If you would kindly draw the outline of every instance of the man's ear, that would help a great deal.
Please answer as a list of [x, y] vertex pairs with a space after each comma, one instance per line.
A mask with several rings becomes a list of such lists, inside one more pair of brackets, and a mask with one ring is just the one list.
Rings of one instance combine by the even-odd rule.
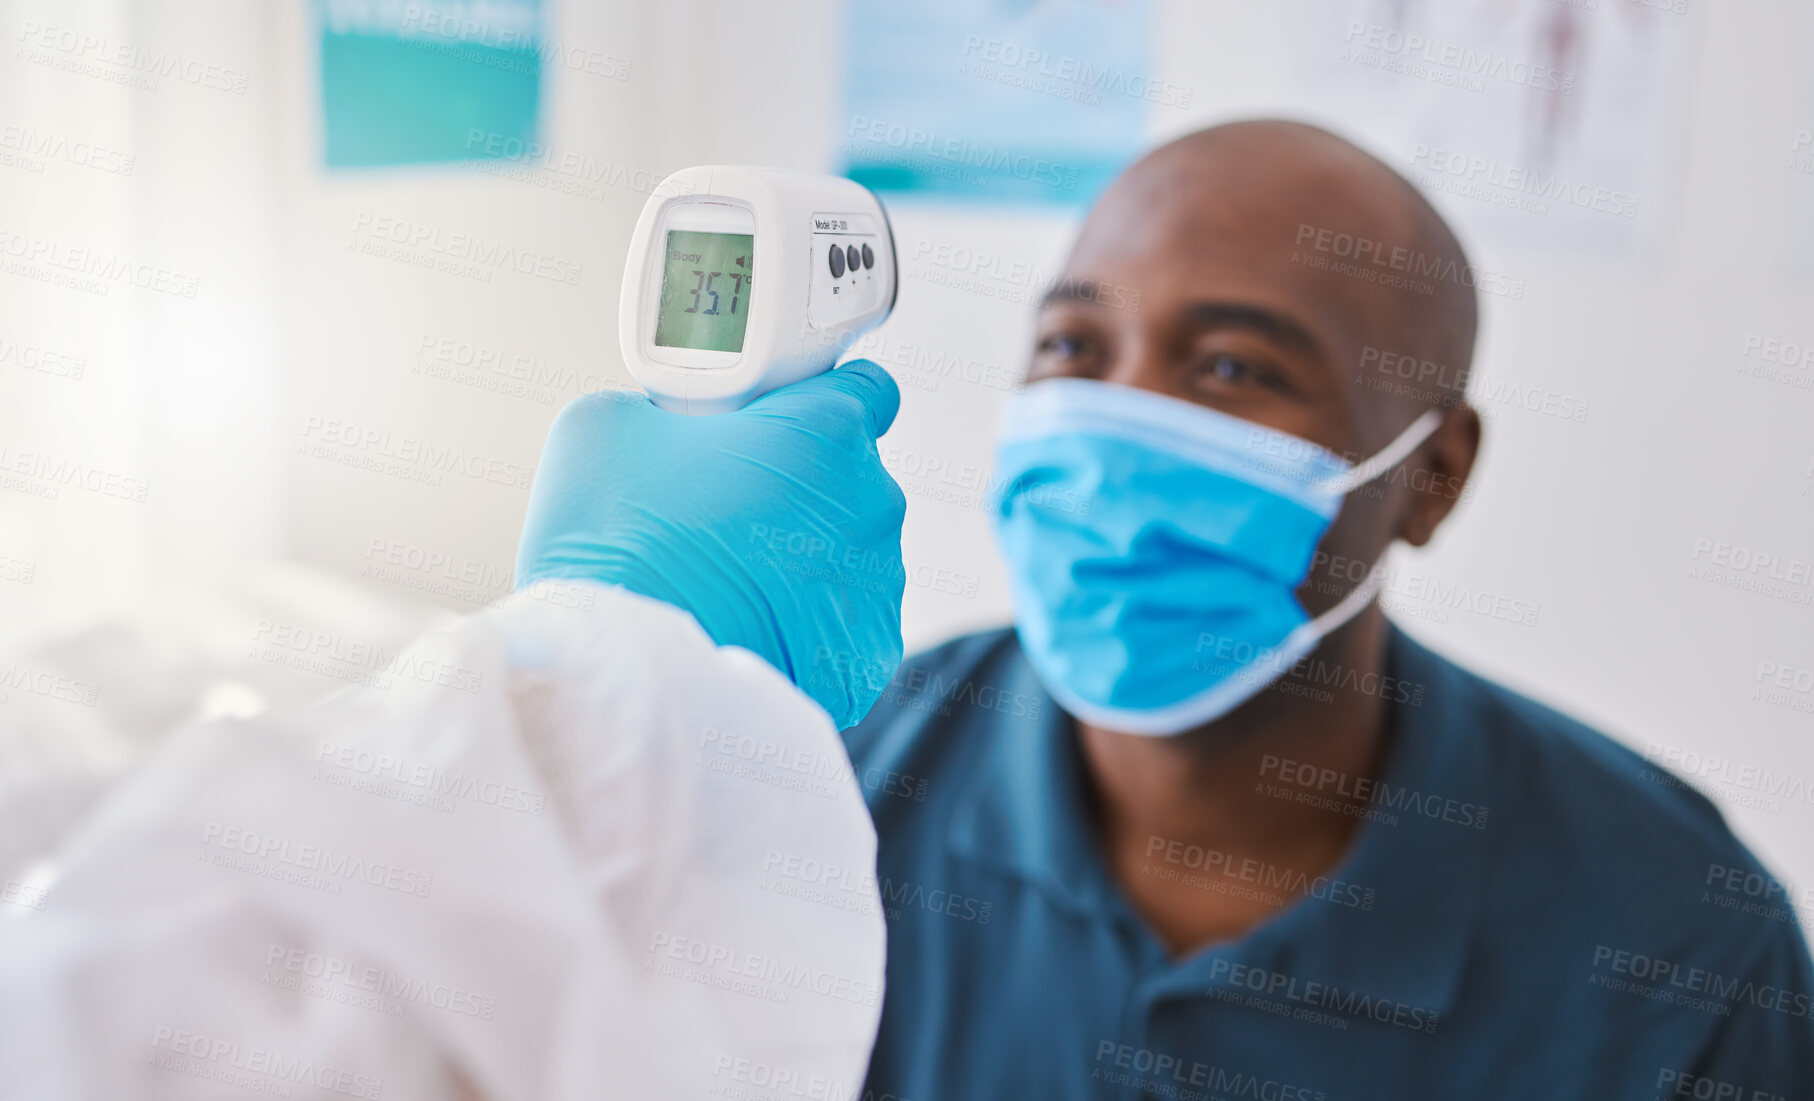
[[1412, 546], [1424, 546], [1461, 498], [1479, 451], [1482, 429], [1480, 418], [1472, 407], [1464, 403], [1450, 410], [1421, 451], [1422, 461], [1409, 478], [1412, 495], [1397, 536]]

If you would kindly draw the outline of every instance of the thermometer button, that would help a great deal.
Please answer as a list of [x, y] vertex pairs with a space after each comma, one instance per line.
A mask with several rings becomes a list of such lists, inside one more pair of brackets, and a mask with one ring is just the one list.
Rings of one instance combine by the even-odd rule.
[[829, 250], [829, 264], [831, 273], [834, 279], [840, 277], [844, 274], [846, 265], [843, 247], [834, 243]]

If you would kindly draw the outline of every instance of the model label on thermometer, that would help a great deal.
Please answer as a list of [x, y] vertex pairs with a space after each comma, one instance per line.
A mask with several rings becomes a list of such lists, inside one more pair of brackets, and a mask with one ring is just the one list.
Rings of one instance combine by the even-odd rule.
[[753, 254], [753, 235], [684, 230], [668, 231], [654, 343], [661, 346], [730, 352], [741, 352], [748, 320], [748, 301]]

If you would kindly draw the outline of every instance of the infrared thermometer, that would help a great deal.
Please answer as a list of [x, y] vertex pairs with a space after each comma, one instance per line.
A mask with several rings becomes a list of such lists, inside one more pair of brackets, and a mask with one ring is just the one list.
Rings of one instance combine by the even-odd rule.
[[655, 187], [640, 216], [629, 247], [621, 293], [619, 332], [622, 354], [632, 376], [662, 409], [694, 415], [732, 411], [770, 390], [828, 370], [859, 335], [883, 321], [893, 309], [898, 283], [893, 239], [886, 212], [871, 191], [848, 179], [759, 167], [703, 166], [678, 170]]

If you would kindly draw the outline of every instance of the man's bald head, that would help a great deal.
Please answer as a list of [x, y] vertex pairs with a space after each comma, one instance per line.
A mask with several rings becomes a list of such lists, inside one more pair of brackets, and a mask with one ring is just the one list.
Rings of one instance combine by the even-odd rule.
[[1376, 318], [1367, 346], [1389, 356], [1409, 356], [1448, 368], [1435, 378], [1426, 370], [1423, 387], [1444, 391], [1449, 405], [1460, 401], [1477, 331], [1478, 305], [1466, 254], [1449, 226], [1416, 188], [1383, 162], [1327, 130], [1291, 121], [1265, 120], [1233, 123], [1197, 131], [1154, 150], [1126, 170], [1100, 197], [1083, 228], [1075, 252], [1180, 249], [1256, 251], [1272, 259], [1293, 259], [1309, 280]]

